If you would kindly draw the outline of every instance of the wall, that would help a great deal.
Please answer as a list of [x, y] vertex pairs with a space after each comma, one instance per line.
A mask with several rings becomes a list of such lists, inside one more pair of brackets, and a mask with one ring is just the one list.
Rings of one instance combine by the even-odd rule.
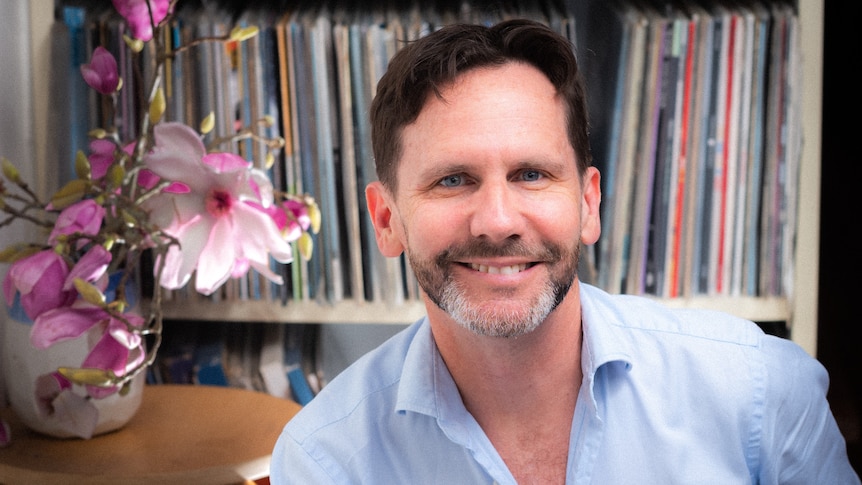
[[[3, 88], [0, 92], [0, 158], [6, 158], [14, 162], [27, 180], [34, 180], [35, 169], [34, 158], [33, 122], [31, 105], [32, 95], [30, 78], [30, 53], [29, 30], [20, 27], [28, 25], [29, 3], [16, 0], [0, 0], [0, 37], [0, 84]], [[4, 247], [12, 242], [8, 231], [2, 231], [0, 235], [0, 247]], [[6, 405], [5, 386], [0, 372], [0, 404]], [[0, 335], [2, 337], [6, 318], [5, 311], [0, 314]], [[3, 367], [2, 344], [0, 346], [0, 371]], [[0, 275], [5, 275], [7, 265], [1, 265]]]

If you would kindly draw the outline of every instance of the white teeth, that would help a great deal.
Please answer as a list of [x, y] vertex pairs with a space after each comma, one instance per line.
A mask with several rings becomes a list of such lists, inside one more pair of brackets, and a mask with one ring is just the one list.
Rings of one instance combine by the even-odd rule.
[[524, 270], [527, 268], [527, 264], [522, 264], [507, 266], [500, 267], [483, 265], [478, 264], [470, 263], [470, 267], [475, 270], [480, 272], [492, 274], [514, 274]]

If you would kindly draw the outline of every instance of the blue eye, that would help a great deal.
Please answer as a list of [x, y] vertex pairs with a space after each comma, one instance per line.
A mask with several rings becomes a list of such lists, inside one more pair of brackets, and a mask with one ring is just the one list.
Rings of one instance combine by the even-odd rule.
[[443, 178], [440, 182], [440, 184], [446, 187], [455, 187], [459, 186], [463, 184], [464, 180], [462, 175], [450, 175]]
[[524, 181], [536, 181], [542, 178], [542, 174], [538, 171], [534, 170], [527, 170], [522, 172], [521, 176]]

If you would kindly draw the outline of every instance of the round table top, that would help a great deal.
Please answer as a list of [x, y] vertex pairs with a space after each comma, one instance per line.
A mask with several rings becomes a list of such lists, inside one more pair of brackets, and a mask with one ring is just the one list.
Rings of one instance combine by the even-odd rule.
[[8, 408], [0, 410], [0, 415], [10, 424], [12, 440], [8, 446], [0, 449], [0, 482], [6, 485], [21, 483], [127, 484], [144, 483], [197, 483], [220, 484], [241, 483], [268, 477], [272, 449], [283, 427], [302, 407], [293, 401], [258, 392], [235, 388], [193, 385], [153, 385], [145, 387], [141, 407], [129, 423], [119, 430], [94, 437], [88, 440], [51, 438], [27, 429]]

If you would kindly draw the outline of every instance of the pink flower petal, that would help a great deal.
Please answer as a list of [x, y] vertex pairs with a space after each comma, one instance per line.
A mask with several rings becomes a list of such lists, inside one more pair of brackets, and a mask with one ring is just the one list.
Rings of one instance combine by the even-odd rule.
[[114, 7], [126, 20], [134, 38], [144, 41], [149, 41], [153, 36], [153, 32], [152, 23], [159, 24], [166, 16], [169, 10], [170, 4], [170, 0], [149, 0], [153, 18], [151, 23], [149, 9], [147, 5], [148, 0], [113, 0]]
[[71, 270], [64, 282], [63, 289], [68, 291], [74, 288], [74, 279], [79, 278], [91, 283], [95, 282], [102, 278], [102, 285], [98, 285], [103, 292], [107, 283], [107, 278], [103, 278], [112, 259], [111, 253], [101, 245], [95, 245], [79, 260]]
[[58, 342], [78, 337], [107, 317], [107, 313], [95, 306], [79, 301], [71, 306], [58, 308], [47, 311], [36, 318], [32, 327], [30, 337], [31, 345], [39, 349], [45, 349]]
[[238, 155], [233, 153], [225, 152], [216, 152], [202, 156], [202, 162], [212, 168], [218, 173], [222, 173], [233, 172], [241, 170], [246, 170], [251, 167], [251, 163]]
[[90, 400], [76, 394], [70, 390], [61, 392], [52, 402], [53, 414], [52, 419], [61, 424], [60, 429], [66, 432], [84, 439], [88, 439], [92, 437], [98, 422], [99, 412], [94, 403]]
[[[68, 207], [61, 212], [49, 237], [48, 242], [53, 245], [57, 244], [59, 235], [70, 235], [77, 233], [94, 236], [98, 234], [105, 216], [106, 209], [102, 206], [92, 199], [85, 199]], [[79, 249], [88, 243], [87, 239], [78, 240], [78, 247]]]
[[91, 175], [93, 179], [101, 179], [106, 175], [109, 167], [114, 161], [114, 153], [115, 145], [112, 141], [105, 139], [94, 139], [89, 143], [90, 154], [88, 158], [91, 168]]
[[113, 55], [103, 47], [99, 46], [94, 50], [89, 64], [85, 64], [80, 67], [83, 78], [88, 85], [100, 93], [107, 95], [116, 92], [119, 85], [119, 78], [117, 62]]
[[190, 223], [179, 227], [171, 232], [173, 236], [180, 240], [182, 245], [182, 249], [172, 246], [165, 257], [164, 269], [160, 283], [166, 289], [179, 289], [188, 282], [198, 263], [199, 256], [203, 251], [213, 222], [210, 218], [198, 217]]
[[14, 301], [16, 292], [20, 293], [20, 304], [29, 318], [33, 320], [46, 311], [71, 304], [76, 296], [76, 292], [62, 290], [63, 281], [69, 273], [69, 269], [64, 259], [52, 250], [45, 250], [17, 261], [10, 267], [4, 282], [4, 295], [10, 306]]
[[229, 218], [220, 218], [215, 223], [198, 261], [197, 265], [196, 290], [205, 295], [211, 294], [229, 278], [236, 258], [235, 245], [240, 241], [234, 240], [234, 232]]
[[[93, 348], [84, 360], [81, 366], [87, 368], [110, 369], [118, 376], [123, 376], [135, 365], [142, 361], [144, 354], [142, 347], [143, 341], [139, 334], [129, 332], [125, 324], [119, 320], [111, 318], [106, 332]], [[111, 395], [119, 390], [119, 386], [100, 387], [87, 385], [88, 393], [96, 399], [101, 399]], [[142, 327], [144, 323], [144, 319], [133, 312], [125, 315], [133, 326]], [[130, 355], [135, 357], [130, 359]]]
[[239, 204], [235, 210], [235, 232], [234, 236], [242, 247], [245, 255], [263, 262], [264, 254], [269, 253], [276, 261], [287, 263], [292, 261], [292, 254], [290, 244], [282, 238], [281, 234], [274, 222], [265, 212], [256, 209], [246, 204]]

